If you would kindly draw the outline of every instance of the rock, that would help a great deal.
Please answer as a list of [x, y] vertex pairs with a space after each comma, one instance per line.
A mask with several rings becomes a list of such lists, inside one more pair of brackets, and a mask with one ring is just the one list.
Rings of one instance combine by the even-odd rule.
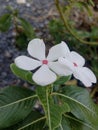
[[9, 51], [6, 50], [4, 53], [4, 56], [8, 58], [11, 58], [12, 56]]
[[26, 6], [29, 7], [31, 6], [30, 3], [26, 3]]
[[25, 4], [26, 2], [26, 0], [16, 0], [18, 4]]

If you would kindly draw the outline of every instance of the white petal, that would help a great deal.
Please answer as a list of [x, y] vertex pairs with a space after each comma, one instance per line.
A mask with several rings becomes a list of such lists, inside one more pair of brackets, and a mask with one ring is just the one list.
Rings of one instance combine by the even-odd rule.
[[63, 65], [58, 62], [49, 62], [48, 64], [49, 68], [51, 68], [54, 72], [60, 76], [67, 76], [72, 74], [72, 71], [68, 69], [65, 65]]
[[37, 38], [32, 40], [31, 40], [28, 45], [28, 49], [27, 47], [28, 52], [31, 56], [40, 60], [44, 60], [45, 58], [45, 45], [43, 41], [43, 40]]
[[66, 58], [68, 59], [73, 63], [75, 63], [79, 66], [83, 66], [85, 63], [85, 59], [80, 55], [76, 52], [73, 51], [71, 52], [70, 53]]
[[58, 60], [59, 63], [65, 66], [65, 68], [67, 68], [71, 71], [73, 71], [75, 67], [74, 67], [73, 63], [66, 59], [67, 58], [60, 57]]
[[64, 57], [66, 54], [70, 52], [68, 47], [66, 43], [62, 41], [61, 43], [52, 47], [49, 51], [49, 53], [47, 57], [47, 60], [52, 61], [56, 60], [60, 57]]
[[[88, 68], [84, 67], [79, 68], [81, 67], [77, 68], [73, 74], [75, 78], [79, 79], [82, 83], [83, 81], [83, 84], [87, 87], [89, 87], [93, 84], [91, 83], [95, 83], [96, 79], [94, 75], [93, 75], [91, 71], [88, 70]], [[90, 75], [89, 76], [89, 74], [90, 74]], [[94, 76], [94, 77], [93, 78], [93, 76]]]
[[44, 66], [40, 66], [42, 67], [40, 68], [35, 72], [33, 76], [33, 80], [38, 84], [42, 86], [45, 86], [52, 83], [56, 80], [56, 76], [57, 77], [55, 73], [54, 73], [50, 70], [49, 69], [47, 65], [42, 65]]
[[15, 59], [15, 64], [20, 68], [26, 70], [33, 70], [40, 66], [42, 63], [39, 61], [33, 59], [26, 56], [20, 56]]
[[83, 67], [83, 69], [82, 69], [84, 74], [85, 74], [92, 83], [96, 83], [97, 81], [97, 80], [93, 72], [88, 68], [87, 67]]

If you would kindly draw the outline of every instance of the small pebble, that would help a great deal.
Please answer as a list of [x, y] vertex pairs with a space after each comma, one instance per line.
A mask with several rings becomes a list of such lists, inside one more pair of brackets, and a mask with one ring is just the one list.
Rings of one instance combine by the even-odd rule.
[[30, 3], [26, 3], [26, 6], [29, 7], [31, 6]]
[[9, 51], [6, 50], [4, 53], [4, 56], [8, 58], [11, 58], [12, 57]]
[[18, 4], [22, 4], [26, 3], [26, 0], [16, 0]]
[[7, 74], [6, 72], [2, 72], [1, 74], [4, 78], [5, 76], [6, 78]]

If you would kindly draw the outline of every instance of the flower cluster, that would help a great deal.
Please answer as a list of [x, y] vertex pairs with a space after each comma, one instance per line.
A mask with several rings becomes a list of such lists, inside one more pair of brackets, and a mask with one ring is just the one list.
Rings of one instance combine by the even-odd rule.
[[29, 42], [27, 50], [31, 57], [24, 56], [20, 56], [15, 59], [15, 64], [20, 68], [24, 70], [26, 70], [30, 71], [36, 69], [38, 70], [33, 74], [32, 79], [38, 84], [42, 86], [45, 86], [52, 83], [57, 80], [57, 75], [62, 76], [67, 76], [73, 74], [76, 79], [78, 79], [83, 82], [84, 85], [88, 87], [92, 85], [92, 83], [96, 83], [96, 78], [92, 71], [86, 67], [83, 67], [85, 63], [85, 59], [77, 53], [73, 51], [71, 53], [66, 43], [62, 41], [60, 44], [56, 45], [51, 48], [50, 49], [48, 54], [46, 58], [45, 51], [45, 45], [43, 41], [44, 40], [39, 39], [35, 38], [37, 39], [34, 39]]

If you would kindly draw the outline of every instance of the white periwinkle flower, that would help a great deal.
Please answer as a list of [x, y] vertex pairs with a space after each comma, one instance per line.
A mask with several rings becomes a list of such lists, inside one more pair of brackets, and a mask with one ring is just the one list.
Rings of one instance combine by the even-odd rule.
[[65, 66], [65, 69], [67, 69], [71, 70], [75, 78], [80, 80], [82, 83], [83, 81], [83, 84], [87, 87], [89, 87], [93, 84], [91, 83], [96, 83], [96, 78], [94, 74], [89, 68], [85, 67], [83, 67], [85, 63], [85, 59], [80, 55], [77, 53], [73, 51], [70, 52], [70, 50], [65, 57], [58, 58], [60, 59], [58, 60], [59, 62], [60, 63]]
[[[15, 59], [15, 64], [20, 68], [24, 70], [33, 70], [37, 68], [39, 69], [33, 74], [32, 79], [38, 84], [42, 86], [43, 86], [53, 83], [56, 79], [57, 78], [56, 74], [61, 76], [73, 74], [72, 73], [69, 69], [66, 69], [63, 65], [58, 62], [58, 58], [60, 57], [64, 57], [69, 51], [68, 47], [67, 46], [64, 42], [62, 42], [59, 44], [52, 47], [49, 51], [49, 53], [47, 57], [45, 55], [45, 45], [43, 41], [44, 40], [39, 39], [35, 38], [37, 39], [32, 40], [29, 42], [27, 50], [28, 52], [33, 58], [25, 56], [20, 56]], [[41, 68], [38, 68], [39, 67]]]

